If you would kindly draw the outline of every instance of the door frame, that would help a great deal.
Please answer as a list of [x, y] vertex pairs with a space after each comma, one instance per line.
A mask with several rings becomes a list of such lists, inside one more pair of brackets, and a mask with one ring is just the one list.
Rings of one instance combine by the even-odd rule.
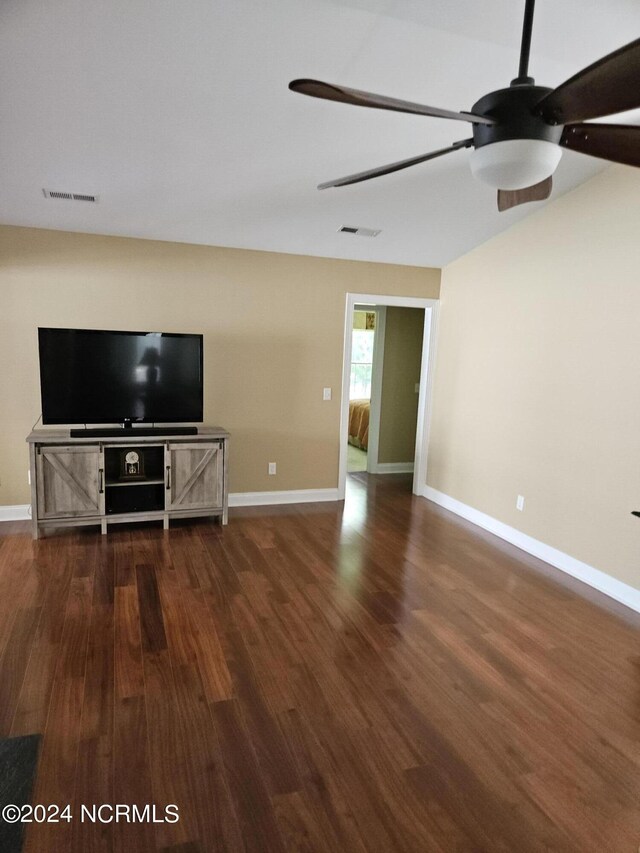
[[344, 500], [346, 490], [348, 429], [353, 317], [355, 305], [369, 304], [379, 307], [403, 307], [425, 309], [424, 321], [422, 355], [418, 401], [418, 410], [412, 493], [418, 495], [422, 495], [426, 483], [427, 469], [427, 453], [430, 422], [439, 300], [416, 297], [355, 293], [347, 292], [346, 297], [341, 404], [338, 493], [338, 500]]
[[367, 473], [378, 473], [378, 456], [383, 364], [386, 323], [386, 306], [355, 303], [354, 311], [362, 310], [374, 312], [376, 316], [374, 334], [371, 389], [369, 423], [367, 459]]
[[376, 318], [376, 324], [374, 338], [370, 408], [368, 448], [367, 453], [367, 473], [376, 473], [378, 464], [379, 434], [381, 407], [382, 378], [386, 324], [386, 306], [375, 306]]

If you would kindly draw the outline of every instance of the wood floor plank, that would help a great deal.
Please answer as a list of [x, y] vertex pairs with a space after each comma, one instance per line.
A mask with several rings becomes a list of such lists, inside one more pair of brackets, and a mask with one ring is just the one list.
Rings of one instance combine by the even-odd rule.
[[[116, 699], [114, 707], [113, 760], [114, 797], [117, 802], [131, 805], [136, 804], [141, 810], [146, 805], [155, 803], [151, 779], [151, 770], [149, 754], [150, 737], [147, 722], [146, 706], [144, 696], [134, 695]], [[153, 823], [146, 822], [119, 822], [113, 826], [113, 853], [151, 853], [157, 849]]]
[[[33, 795], [33, 803], [54, 804], [62, 809], [68, 804], [74, 806], [77, 777], [78, 758], [85, 693], [85, 678], [92, 603], [92, 577], [76, 576], [71, 580], [57, 662]], [[28, 824], [25, 841], [25, 851], [36, 851], [72, 847], [73, 824], [67, 822], [55, 823]]]
[[137, 586], [115, 586], [114, 599], [114, 640], [115, 690], [118, 699], [144, 695], [144, 681], [140, 616]]
[[[300, 788], [300, 783], [291, 754], [276, 718], [267, 704], [257, 681], [251, 657], [238, 631], [227, 635], [225, 650], [233, 680], [234, 694], [237, 698], [233, 706], [229, 706], [240, 713], [257, 757], [267, 789], [272, 794], [292, 792]], [[235, 715], [229, 712], [224, 719], [233, 721]]]
[[18, 609], [11, 630], [0, 659], [0, 736], [5, 737], [9, 736], [13, 723], [19, 698], [33, 646], [38, 623], [42, 612], [42, 607], [28, 607]]
[[52, 557], [46, 582], [46, 591], [30, 655], [28, 660], [11, 730], [12, 736], [43, 733], [47, 715], [65, 619], [66, 605], [71, 583], [71, 570], [70, 561], [61, 558], [54, 550]]
[[243, 851], [244, 847], [241, 831], [224, 772], [222, 753], [206, 695], [197, 665], [179, 666], [174, 669], [178, 711], [184, 736], [185, 751], [193, 783], [193, 801], [192, 806], [198, 825], [198, 841], [203, 850], [224, 853], [229, 850]]
[[155, 652], [144, 652], [145, 691], [150, 774], [153, 794], [152, 801], [160, 811], [165, 811], [168, 805], [177, 806], [181, 817], [177, 823], [154, 825], [157, 846], [162, 847], [178, 843], [195, 842], [198, 836], [197, 820], [194, 809], [194, 787], [184, 742], [184, 733], [178, 708], [172, 667], [168, 649]]
[[211, 702], [221, 701], [231, 698], [233, 694], [232, 680], [220, 641], [215, 619], [208, 606], [206, 600], [200, 591], [188, 589], [182, 591], [182, 601], [185, 617], [183, 621], [188, 625], [197, 663], [207, 699]]
[[[62, 810], [68, 805], [74, 806], [74, 800], [78, 759], [79, 738], [84, 692], [84, 678], [80, 676], [62, 676], [55, 679], [40, 753], [37, 776], [32, 795], [32, 802], [47, 805], [54, 804]], [[40, 853], [47, 850], [61, 850], [72, 849], [73, 824], [62, 822], [57, 824], [49, 823], [34, 823], [27, 825], [24, 844], [24, 853]]]
[[[46, 720], [33, 799], [34, 803], [53, 804], [63, 808], [68, 804], [73, 807], [76, 787], [78, 759], [85, 691], [85, 680], [92, 602], [93, 578], [85, 576], [72, 577], [69, 588], [49, 707]], [[72, 844], [72, 824], [64, 822], [58, 824], [42, 823], [30, 824], [26, 833], [25, 850], [45, 850]]]
[[318, 818], [318, 814], [306, 791], [297, 791], [287, 794], [276, 795], [272, 799], [275, 814], [286, 850], [298, 853], [312, 853], [319, 850], [340, 852], [344, 849], [340, 846], [333, 834], [327, 834], [326, 829]]
[[281, 853], [285, 850], [275, 816], [274, 810], [263, 781], [258, 762], [243, 724], [235, 700], [230, 700], [214, 703], [211, 708], [220, 744], [225, 776], [231, 793], [238, 818], [243, 841], [247, 853]]
[[[90, 853], [110, 853], [113, 849], [113, 826], [98, 819], [94, 821], [81, 819], [81, 810], [83, 806], [91, 812], [94, 806], [99, 807], [104, 804], [112, 804], [116, 801], [113, 783], [113, 771], [112, 738], [110, 733], [86, 737], [80, 740], [76, 770], [76, 788], [73, 803], [74, 820], [71, 826], [70, 848]], [[110, 811], [104, 813], [106, 821], [111, 815]]]
[[[102, 567], [96, 569], [98, 581], [93, 587], [93, 598], [85, 670], [84, 693], [74, 799], [74, 814], [79, 815], [83, 805], [89, 806], [115, 803], [115, 793], [113, 781], [114, 633], [113, 581], [110, 582], [111, 592], [107, 589]], [[109, 853], [112, 849], [112, 826], [98, 821], [94, 822], [75, 819], [72, 825], [72, 846], [90, 853]]]
[[[297, 709], [291, 709], [281, 715], [281, 723], [296, 763], [306, 801], [307, 808], [314, 816], [316, 827], [316, 834], [321, 833], [326, 842], [318, 850], [351, 850], [355, 853], [363, 853], [365, 846], [349, 808], [348, 801], [332, 782], [331, 774], [326, 780], [314, 756], [314, 750], [310, 743], [313, 736], [313, 730], [303, 719]], [[285, 800], [274, 798], [279, 821], [285, 823], [281, 831], [288, 847], [292, 846], [291, 833], [287, 825], [290, 819], [287, 815], [290, 810], [288, 805], [283, 818], [281, 803], [290, 802], [291, 795], [284, 795]], [[296, 824], [300, 824], [300, 819], [296, 817]]]
[[167, 649], [167, 644], [160, 598], [154, 565], [150, 563], [136, 564], [136, 577], [142, 641], [142, 647], [145, 652], [153, 653], [162, 651]]

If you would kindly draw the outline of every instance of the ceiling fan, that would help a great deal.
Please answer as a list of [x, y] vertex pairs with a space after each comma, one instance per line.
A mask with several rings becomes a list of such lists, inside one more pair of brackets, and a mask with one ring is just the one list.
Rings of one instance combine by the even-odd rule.
[[526, 202], [547, 199], [551, 192], [553, 174], [565, 148], [607, 160], [640, 167], [640, 127], [634, 126], [584, 122], [640, 107], [640, 38], [585, 68], [555, 89], [536, 85], [528, 70], [535, 0], [525, 0], [525, 7], [518, 75], [508, 87], [486, 94], [475, 103], [469, 112], [450, 111], [310, 79], [295, 79], [289, 85], [290, 90], [314, 97], [355, 105], [469, 122], [474, 135], [448, 147], [320, 184], [318, 189], [348, 185], [384, 175], [466, 148], [472, 148], [470, 166], [473, 175], [497, 189], [498, 209], [502, 211]]

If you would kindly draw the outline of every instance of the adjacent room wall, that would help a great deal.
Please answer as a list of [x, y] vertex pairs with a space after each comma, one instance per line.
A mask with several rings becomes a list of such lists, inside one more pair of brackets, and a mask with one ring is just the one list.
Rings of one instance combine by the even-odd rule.
[[418, 397], [414, 387], [420, 379], [424, 322], [424, 310], [415, 308], [387, 307], [386, 312], [380, 417], [378, 463], [410, 463], [414, 462], [417, 421]]
[[[438, 298], [440, 270], [337, 260], [0, 226], [0, 506], [29, 503], [26, 437], [40, 412], [36, 327], [51, 326], [194, 332], [205, 334], [205, 421], [227, 427], [232, 434], [230, 475], [232, 492], [330, 488], [337, 487], [341, 375], [346, 292], [378, 293]], [[322, 402], [322, 386], [333, 387], [333, 401]], [[278, 475], [267, 476], [268, 461], [277, 461]]]
[[[428, 472], [428, 485], [633, 586], [640, 588], [640, 520], [629, 513], [640, 508], [640, 171], [615, 166], [443, 269], [440, 323]], [[516, 511], [516, 496], [525, 496], [524, 512]]]

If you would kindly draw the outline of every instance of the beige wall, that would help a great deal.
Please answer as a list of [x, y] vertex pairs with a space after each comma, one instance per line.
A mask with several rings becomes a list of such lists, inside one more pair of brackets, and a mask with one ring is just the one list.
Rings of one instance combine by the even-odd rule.
[[418, 395], [415, 391], [415, 385], [420, 379], [420, 374], [424, 325], [424, 309], [387, 307], [386, 314], [379, 436], [378, 463], [414, 462], [418, 404]]
[[[224, 426], [232, 432], [231, 487], [233, 492], [335, 487], [337, 483], [341, 375], [346, 291], [438, 298], [440, 270], [355, 262], [0, 226], [0, 506], [28, 503], [26, 436], [40, 412], [36, 327], [66, 326], [200, 332], [205, 334], [205, 421]], [[322, 386], [333, 386], [333, 401], [322, 402]], [[267, 462], [277, 461], [278, 475], [267, 476]]]
[[[629, 513], [640, 508], [640, 171], [615, 166], [443, 269], [434, 402], [427, 481], [433, 487], [640, 589], [640, 521]], [[516, 511], [516, 495], [525, 495], [525, 511]]]

